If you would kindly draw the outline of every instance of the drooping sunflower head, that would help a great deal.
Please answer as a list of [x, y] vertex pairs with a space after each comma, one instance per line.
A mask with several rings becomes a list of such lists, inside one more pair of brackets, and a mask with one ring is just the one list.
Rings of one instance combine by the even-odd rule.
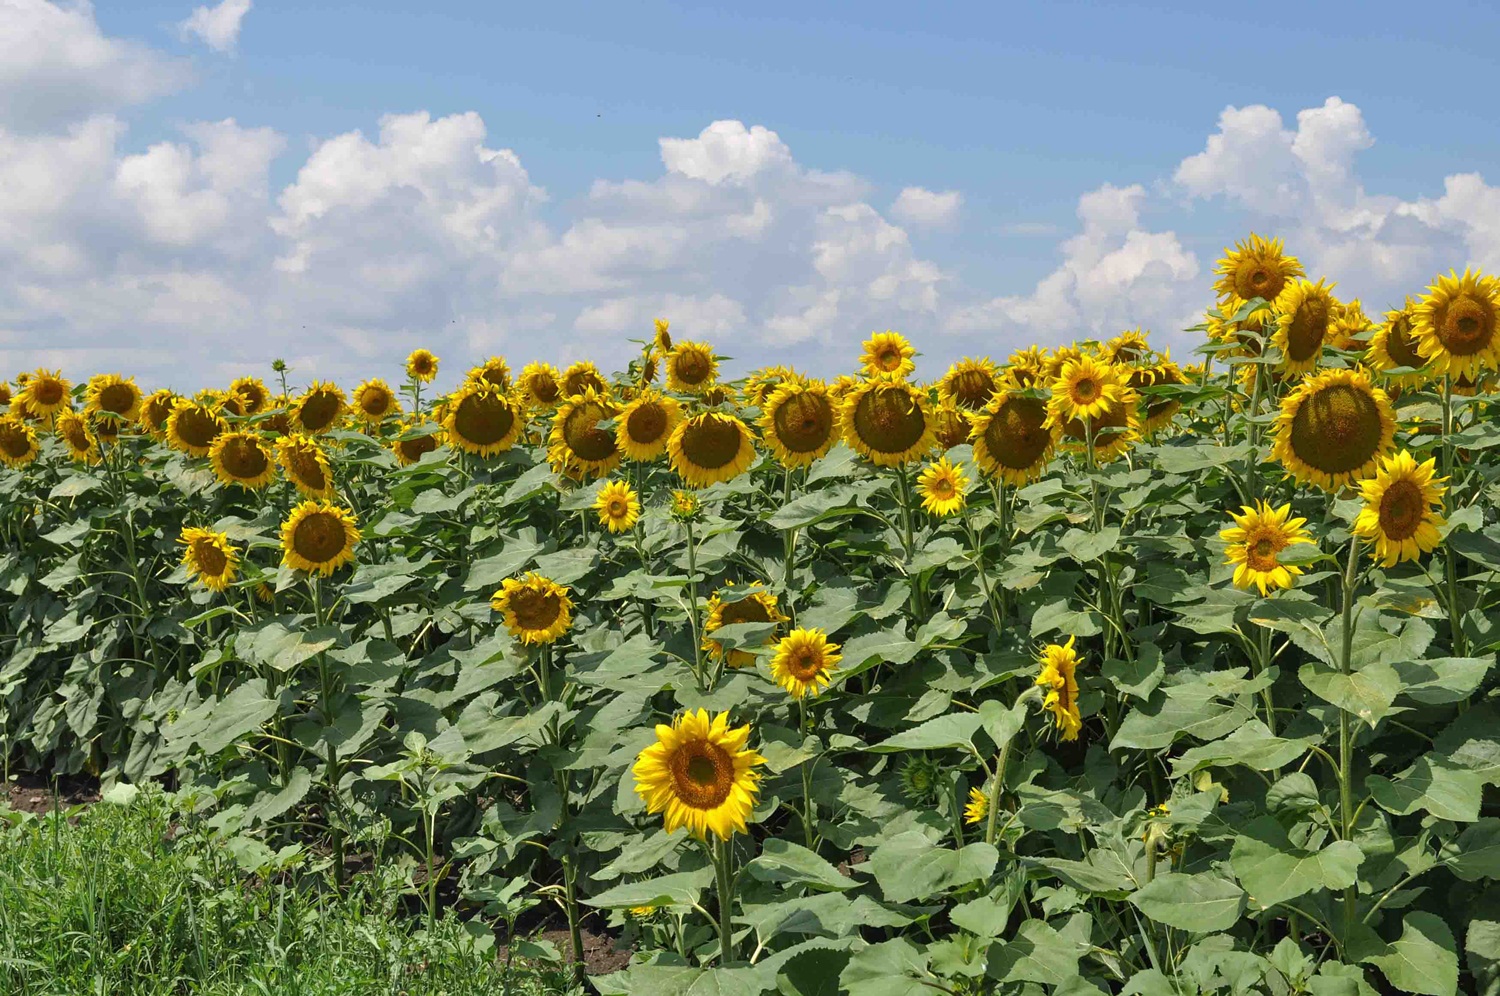
[[167, 422], [179, 397], [169, 389], [163, 388], [155, 391], [144, 399], [137, 417], [139, 426], [157, 440], [165, 439]]
[[560, 388], [561, 373], [549, 363], [533, 362], [527, 364], [522, 370], [518, 380], [518, 385], [529, 405], [535, 408], [550, 409], [556, 406], [562, 396]]
[[673, 347], [666, 355], [667, 386], [670, 390], [691, 394], [702, 394], [713, 385], [718, 373], [718, 360], [709, 344], [698, 342], [684, 341]]
[[244, 415], [255, 415], [265, 410], [271, 402], [271, 394], [267, 387], [259, 377], [251, 376], [244, 376], [234, 380], [230, 386], [230, 392], [240, 400]]
[[1004, 373], [1009, 383], [1022, 388], [1040, 385], [1047, 379], [1046, 374], [1049, 368], [1049, 359], [1046, 349], [1034, 345], [1022, 350], [1017, 350], [1008, 357]]
[[399, 466], [409, 466], [420, 460], [424, 455], [437, 449], [442, 439], [441, 431], [423, 432], [419, 434], [415, 431], [432, 424], [424, 417], [403, 420], [394, 438], [390, 444], [390, 448]]
[[676, 399], [649, 388], [644, 390], [626, 406], [616, 422], [615, 435], [618, 447], [627, 459], [639, 462], [658, 460], [667, 450], [668, 441], [682, 418], [681, 406]]
[[657, 318], [654, 323], [655, 327], [653, 345], [655, 351], [659, 354], [664, 355], [672, 349], [672, 340], [669, 330], [669, 323], [667, 319]]
[[971, 426], [969, 419], [972, 414], [949, 403], [943, 403], [936, 406], [933, 411], [933, 423], [937, 449], [944, 452], [967, 441]]
[[1263, 597], [1276, 589], [1292, 587], [1303, 568], [1295, 564], [1283, 564], [1279, 557], [1288, 546], [1313, 543], [1305, 527], [1306, 519], [1292, 517], [1290, 503], [1277, 508], [1260, 499], [1254, 506], [1244, 506], [1240, 514], [1230, 513], [1235, 525], [1221, 530], [1220, 536], [1226, 543], [1226, 564], [1236, 565], [1232, 583], [1241, 588], [1257, 587]]
[[127, 421], [134, 421], [139, 414], [143, 396], [132, 378], [123, 378], [117, 374], [102, 374], [91, 377], [86, 388], [85, 413], [105, 412]]
[[1431, 363], [1433, 372], [1477, 380], [1482, 371], [1500, 367], [1500, 278], [1467, 269], [1462, 276], [1452, 273], [1437, 278], [1416, 308], [1414, 334], [1419, 355]]
[[1391, 451], [1396, 423], [1387, 393], [1373, 385], [1367, 372], [1336, 369], [1305, 378], [1283, 399], [1277, 419], [1273, 458], [1281, 462], [1287, 473], [1296, 479], [1332, 491], [1373, 472], [1378, 457]]
[[731, 730], [727, 711], [711, 718], [705, 709], [680, 714], [671, 725], [656, 725], [656, 740], [642, 751], [633, 767], [636, 793], [645, 801], [648, 813], [662, 813], [667, 834], [685, 826], [696, 838], [705, 839], [709, 833], [728, 841], [736, 831], [748, 833], [747, 820], [753, 810], [759, 790], [760, 774], [755, 768], [765, 763], [763, 757], [747, 747], [750, 731], [748, 724]]
[[1276, 322], [1271, 342], [1281, 353], [1280, 372], [1297, 373], [1312, 371], [1318, 364], [1334, 323], [1343, 315], [1343, 305], [1332, 295], [1332, 284], [1325, 287], [1322, 279], [1315, 283], [1301, 279], [1288, 282], [1274, 303]]
[[909, 802], [920, 804], [935, 802], [941, 787], [940, 782], [942, 771], [939, 763], [923, 753], [912, 756], [908, 756], [899, 769], [898, 776], [902, 792]]
[[262, 490], [274, 480], [276, 463], [271, 448], [259, 434], [249, 431], [236, 430], [221, 433], [213, 440], [209, 450], [210, 464], [217, 478], [225, 485], [235, 485], [252, 490]]
[[175, 402], [166, 424], [166, 441], [170, 447], [193, 457], [203, 457], [208, 455], [211, 445], [218, 435], [228, 430], [228, 423], [219, 414], [217, 410], [202, 401], [179, 398]]
[[511, 386], [511, 371], [505, 358], [501, 356], [491, 356], [483, 363], [470, 369], [465, 380], [465, 386], [486, 386], [498, 394], [508, 392]]
[[412, 351], [407, 358], [405, 367], [408, 377], [419, 382], [428, 383], [435, 379], [439, 368], [439, 358], [427, 349], [419, 348]]
[[1052, 714], [1061, 739], [1067, 741], [1076, 740], [1081, 729], [1081, 715], [1079, 710], [1076, 674], [1079, 658], [1074, 648], [1076, 637], [1070, 637], [1066, 644], [1048, 644], [1038, 654], [1037, 661], [1041, 669], [1034, 683], [1044, 691], [1043, 708]]
[[277, 460], [286, 476], [303, 496], [310, 498], [331, 498], [334, 492], [334, 480], [330, 462], [326, 454], [315, 438], [298, 434], [278, 438], [275, 443]]
[[901, 334], [892, 330], [874, 333], [862, 343], [862, 352], [860, 358], [861, 369], [865, 376], [871, 378], [887, 377], [894, 379], [903, 379], [914, 371], [916, 351], [910, 342]]
[[772, 678], [794, 698], [798, 699], [817, 694], [829, 685], [831, 677], [841, 660], [838, 645], [830, 642], [822, 629], [796, 628], [779, 641], [771, 662]]
[[569, 588], [533, 572], [521, 578], [507, 578], [491, 598], [492, 608], [503, 616], [504, 623], [513, 637], [528, 645], [553, 643], [570, 628], [573, 603], [569, 595]]
[[738, 589], [731, 582], [712, 596], [707, 604], [703, 632], [702, 648], [716, 660], [724, 658], [730, 667], [740, 667], [754, 664], [755, 656], [752, 652], [738, 649], [727, 650], [719, 641], [711, 639], [709, 635], [727, 625], [746, 623], [772, 623], [773, 629], [762, 643], [768, 646], [774, 639], [774, 627], [787, 621], [787, 617], [780, 612], [775, 594], [764, 590], [758, 584]]
[[1271, 303], [1279, 296], [1289, 281], [1305, 276], [1302, 265], [1296, 257], [1284, 255], [1282, 239], [1266, 239], [1252, 232], [1249, 239], [1237, 242], [1234, 249], [1227, 249], [1215, 268], [1219, 278], [1214, 287], [1223, 301], [1235, 299], [1241, 302], [1259, 298]]
[[9, 414], [0, 416], [0, 460], [5, 466], [15, 469], [23, 467], [35, 460], [39, 452], [39, 446], [35, 430], [19, 417]]
[[[1419, 372], [1427, 363], [1418, 350], [1414, 333], [1416, 303], [1408, 295], [1402, 308], [1385, 312], [1385, 322], [1376, 328], [1370, 339], [1364, 359], [1365, 363], [1389, 382], [1398, 387], [1417, 387], [1427, 380], [1426, 373]], [[1389, 374], [1390, 370], [1409, 367], [1411, 372], [1400, 374]]]
[[969, 825], [978, 824], [986, 820], [989, 810], [989, 796], [978, 787], [970, 787], [964, 811], [964, 822]]
[[612, 402], [590, 389], [583, 394], [569, 397], [557, 408], [549, 436], [548, 459], [557, 472], [601, 477], [613, 471], [621, 462], [622, 454], [614, 433], [597, 427], [600, 421], [615, 417], [618, 413]]
[[291, 413], [291, 423], [294, 431], [308, 435], [319, 435], [333, 428], [346, 409], [347, 403], [344, 391], [332, 382], [314, 381], [294, 403]]
[[966, 500], [965, 493], [970, 482], [961, 467], [953, 465], [946, 456], [926, 466], [918, 476], [918, 489], [922, 499], [922, 507], [932, 514], [942, 518], [960, 511], [964, 508]]
[[878, 466], [900, 466], [920, 459], [931, 451], [936, 441], [934, 421], [930, 403], [926, 393], [904, 381], [873, 377], [852, 389], [844, 398], [841, 417], [845, 442], [862, 456]]
[[1040, 477], [1052, 456], [1057, 439], [1057, 430], [1049, 419], [1046, 402], [1011, 389], [994, 397], [971, 421], [970, 439], [975, 462], [982, 472], [1019, 488]]
[[1083, 355], [1064, 363], [1051, 387], [1052, 394], [1050, 403], [1058, 418], [1073, 420], [1087, 419], [1093, 421], [1100, 419], [1119, 400], [1124, 388], [1118, 369], [1087, 355]]
[[370, 424], [376, 424], [391, 416], [400, 414], [401, 406], [394, 392], [384, 380], [377, 378], [364, 381], [357, 386], [353, 395], [353, 410], [359, 418]]
[[331, 502], [308, 500], [294, 507], [283, 522], [281, 533], [284, 565], [292, 569], [329, 576], [340, 567], [354, 560], [354, 547], [362, 538], [351, 511]]
[[1446, 522], [1441, 512], [1446, 479], [1435, 479], [1435, 458], [1418, 463], [1409, 451], [1402, 450], [1380, 460], [1376, 474], [1359, 482], [1365, 504], [1356, 519], [1354, 533], [1372, 544], [1372, 555], [1385, 567], [1416, 559], [1436, 548], [1443, 541], [1439, 530]]
[[184, 546], [182, 563], [190, 579], [213, 591], [222, 592], [234, 581], [240, 557], [239, 552], [225, 533], [197, 527], [185, 527], [181, 532], [178, 542]]
[[293, 400], [284, 394], [278, 394], [272, 400], [259, 421], [265, 430], [281, 436], [291, 435], [294, 431], [291, 413], [294, 404]]
[[838, 437], [840, 428], [838, 407], [827, 386], [820, 380], [783, 382], [773, 390], [764, 402], [758, 423], [763, 439], [778, 461], [786, 468], [807, 466], [826, 454]]
[[509, 397], [486, 382], [470, 381], [450, 399], [443, 424], [449, 446], [483, 458], [511, 449], [519, 437], [525, 421], [525, 410]]
[[606, 484], [599, 492], [593, 505], [602, 526], [612, 533], [624, 532], [634, 527], [640, 516], [641, 506], [636, 492], [626, 481], [616, 481]]
[[755, 449], [749, 428], [736, 416], [711, 411], [700, 413], [684, 419], [676, 426], [668, 440], [669, 461], [672, 468], [689, 486], [699, 488], [731, 480], [749, 469], [755, 458]]
[[563, 374], [560, 384], [562, 395], [569, 398], [591, 390], [601, 397], [607, 397], [610, 391], [608, 382], [603, 378], [595, 364], [586, 360], [580, 360], [570, 365]]
[[937, 384], [941, 402], [966, 410], [973, 411], [981, 409], [987, 403], [999, 387], [999, 370], [987, 356], [977, 359], [966, 357], [952, 365]]
[[1141, 328], [1124, 331], [1107, 342], [1101, 349], [1101, 355], [1105, 362], [1114, 365], [1128, 365], [1142, 362], [1149, 359], [1151, 352], [1146, 333]]
[[20, 393], [20, 397], [33, 418], [46, 419], [66, 409], [71, 409], [71, 385], [59, 372], [39, 368], [28, 376]]
[[72, 411], [63, 411], [56, 417], [55, 430], [57, 435], [65, 444], [71, 458], [76, 461], [89, 464], [98, 463], [102, 458], [99, 441], [85, 417]]
[[1360, 299], [1353, 299], [1345, 304], [1329, 327], [1327, 341], [1331, 347], [1348, 352], [1363, 353], [1369, 344], [1363, 336], [1370, 331], [1372, 324], [1364, 312]]

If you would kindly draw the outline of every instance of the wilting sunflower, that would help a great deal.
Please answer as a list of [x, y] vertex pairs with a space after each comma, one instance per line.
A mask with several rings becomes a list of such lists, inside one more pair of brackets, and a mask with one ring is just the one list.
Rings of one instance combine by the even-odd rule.
[[549, 363], [533, 362], [523, 367], [518, 379], [517, 384], [529, 405], [536, 408], [549, 409], [555, 406], [562, 397], [560, 387], [561, 373]]
[[230, 386], [230, 393], [239, 398], [245, 415], [255, 415], [265, 410], [271, 402], [270, 392], [260, 377], [246, 376], [235, 379]]
[[663, 318], [657, 318], [654, 322], [654, 333], [653, 348], [658, 354], [665, 355], [673, 348], [672, 340], [669, 331], [669, 321]]
[[137, 418], [139, 426], [155, 439], [165, 439], [167, 422], [178, 398], [170, 389], [163, 388], [155, 391], [142, 402]]
[[699, 488], [730, 480], [749, 469], [755, 458], [755, 449], [749, 428], [738, 417], [717, 412], [704, 412], [685, 419], [679, 423], [668, 440], [669, 461], [672, 468], [688, 485]]
[[1220, 537], [1227, 543], [1225, 563], [1236, 565], [1232, 583], [1241, 588], [1257, 587], [1263, 597], [1275, 589], [1292, 587], [1296, 576], [1302, 574], [1302, 568], [1294, 564], [1282, 564], [1278, 556], [1290, 545], [1313, 543], [1305, 528], [1306, 519], [1291, 517], [1290, 503], [1275, 508], [1261, 499], [1253, 506], [1243, 506], [1241, 514], [1230, 513], [1235, 525], [1221, 530]]
[[386, 382], [377, 378], [364, 381], [357, 386], [353, 394], [353, 410], [358, 417], [371, 424], [377, 424], [388, 417], [400, 414], [401, 407], [394, 392]]
[[1257, 298], [1272, 302], [1280, 295], [1289, 281], [1306, 275], [1298, 258], [1284, 255], [1282, 239], [1266, 239], [1252, 232], [1248, 239], [1236, 243], [1235, 249], [1226, 249], [1216, 268], [1219, 279], [1214, 286], [1222, 302], [1234, 305], [1226, 309], [1231, 313], [1238, 309], [1239, 303]]
[[[726, 591], [715, 592], [707, 605], [703, 631], [702, 648], [716, 660], [725, 657], [725, 648], [721, 643], [710, 638], [710, 634], [727, 625], [746, 623], [770, 623], [776, 625], [787, 621], [787, 617], [779, 611], [776, 595], [752, 585], [747, 595], [729, 602], [723, 597]], [[740, 667], [755, 664], [755, 655], [749, 651], [734, 649], [728, 651], [727, 662], [730, 667]], [[767, 635], [763, 645], [768, 645], [774, 640], [774, 635]], [[726, 589], [733, 589], [733, 582], [728, 582]], [[745, 589], [736, 589], [736, 594]]]
[[953, 364], [939, 381], [937, 385], [940, 401], [970, 411], [978, 410], [987, 403], [999, 387], [999, 370], [988, 356], [977, 359], [965, 357]]
[[1373, 544], [1372, 554], [1385, 568], [1416, 558], [1435, 549], [1443, 540], [1438, 529], [1446, 523], [1441, 511], [1446, 479], [1435, 479], [1435, 458], [1418, 464], [1409, 451], [1402, 450], [1390, 456], [1381, 458], [1376, 475], [1358, 482], [1365, 503], [1356, 520], [1353, 532]]
[[603, 378], [595, 364], [586, 360], [581, 360], [570, 365], [562, 375], [560, 385], [562, 396], [571, 398], [591, 390], [601, 397], [608, 396], [610, 389], [608, 382]]
[[429, 383], [436, 378], [439, 367], [439, 358], [427, 349], [419, 348], [412, 351], [407, 358], [405, 367], [408, 377], [423, 383]]
[[486, 457], [508, 450], [516, 443], [524, 424], [525, 414], [521, 407], [499, 391], [485, 383], [471, 382], [451, 398], [444, 425], [449, 445], [464, 452]]
[[166, 441], [170, 447], [193, 457], [206, 457], [215, 438], [230, 428], [215, 408], [198, 400], [179, 398], [175, 402], [166, 424]]
[[185, 527], [181, 532], [178, 542], [185, 546], [182, 561], [190, 580], [195, 580], [208, 589], [221, 593], [234, 581], [240, 555], [225, 533], [197, 527]]
[[1050, 405], [1058, 419], [1098, 421], [1119, 400], [1123, 387], [1119, 371], [1114, 367], [1086, 355], [1065, 362], [1052, 384]]
[[821, 629], [796, 628], [780, 640], [770, 665], [773, 679], [793, 697], [798, 699], [817, 694], [830, 683], [830, 678], [841, 660], [837, 645], [828, 641], [826, 633]]
[[424, 419], [404, 419], [390, 444], [390, 448], [399, 466], [408, 466], [417, 462], [427, 453], [435, 451], [439, 446], [441, 439], [441, 432], [430, 432], [419, 435], [411, 435], [413, 430], [431, 424]]
[[1463, 275], [1438, 276], [1416, 308], [1413, 333], [1419, 354], [1431, 363], [1433, 372], [1477, 380], [1482, 371], [1500, 366], [1500, 278], [1467, 269]]
[[295, 432], [313, 436], [321, 434], [333, 428], [347, 407], [346, 397], [343, 390], [331, 382], [314, 381], [304, 393], [294, 402], [291, 412], [291, 424]]
[[981, 823], [987, 818], [989, 809], [989, 796], [978, 787], [972, 787], [969, 791], [964, 812], [964, 822], [971, 825]]
[[134, 421], [139, 413], [142, 401], [142, 395], [133, 378], [123, 378], [117, 374], [101, 374], [90, 378], [86, 389], [85, 414], [105, 412], [128, 421]]
[[758, 423], [764, 441], [779, 462], [787, 468], [807, 466], [826, 454], [838, 437], [839, 431], [838, 409], [825, 384], [819, 380], [799, 381], [782, 382], [766, 397]]
[[510, 578], [503, 581], [501, 589], [492, 594], [491, 607], [503, 616], [504, 622], [511, 635], [525, 644], [549, 644], [560, 638], [570, 628], [573, 603], [569, 596], [569, 588], [533, 572], [522, 578]]
[[753, 810], [759, 790], [760, 774], [755, 769], [765, 758], [747, 747], [750, 729], [748, 725], [730, 729], [727, 711], [712, 718], [702, 709], [676, 717], [671, 725], [658, 724], [655, 729], [657, 740], [642, 751], [633, 767], [636, 793], [645, 801], [648, 812], [664, 814], [664, 830], [669, 834], [684, 826], [696, 837], [704, 840], [710, 832], [727, 841], [736, 831], [748, 833], [746, 821]]
[[1322, 279], [1315, 283], [1301, 279], [1289, 281], [1275, 302], [1276, 322], [1271, 341], [1283, 357], [1278, 369], [1284, 373], [1301, 373], [1313, 370], [1318, 364], [1333, 323], [1342, 316], [1343, 307], [1332, 295], [1332, 285], [1325, 287]]
[[1396, 426], [1390, 400], [1384, 391], [1373, 385], [1367, 372], [1336, 369], [1303, 379], [1283, 400], [1276, 421], [1276, 436], [1272, 454], [1294, 479], [1333, 491], [1374, 471], [1377, 458], [1391, 450]]
[[1043, 708], [1053, 714], [1056, 727], [1061, 731], [1060, 738], [1065, 741], [1076, 740], [1081, 729], [1081, 717], [1078, 704], [1078, 687], [1075, 673], [1080, 660], [1074, 648], [1076, 637], [1070, 637], [1066, 644], [1049, 644], [1038, 653], [1037, 661], [1041, 668], [1034, 684], [1044, 690]]
[[619, 449], [628, 460], [646, 462], [658, 459], [667, 451], [668, 440], [682, 419], [681, 406], [677, 400], [652, 389], [645, 389], [627, 405], [616, 421], [615, 438]]
[[330, 502], [308, 500], [294, 507], [282, 525], [281, 538], [284, 565], [292, 569], [329, 576], [340, 567], [354, 560], [354, 548], [361, 536], [351, 511]]
[[863, 342], [860, 360], [862, 372], [869, 378], [886, 377], [894, 379], [903, 379], [915, 369], [914, 357], [917, 351], [901, 333], [890, 330], [873, 334]]
[[485, 362], [470, 369], [466, 378], [465, 385], [487, 386], [497, 392], [502, 393], [509, 391], [511, 384], [511, 371], [505, 358], [500, 356], [491, 356]]
[[[1413, 332], [1416, 304], [1409, 295], [1402, 308], [1386, 311], [1384, 323], [1376, 328], [1369, 342], [1364, 362], [1396, 387], [1417, 387], [1428, 379], [1426, 374], [1419, 372], [1427, 362], [1419, 353]], [[1386, 372], [1401, 367], [1410, 368], [1413, 372], [1393, 375]]]
[[922, 507], [932, 514], [942, 518], [962, 510], [966, 503], [965, 492], [970, 482], [960, 467], [953, 465], [945, 456], [923, 468], [918, 477], [918, 489], [922, 497]]
[[850, 390], [842, 402], [841, 419], [844, 438], [848, 445], [877, 466], [899, 466], [922, 458], [934, 447], [936, 439], [930, 403], [926, 393], [903, 381], [871, 378]]
[[1360, 299], [1354, 299], [1343, 305], [1337, 318], [1330, 324], [1326, 341], [1331, 347], [1348, 352], [1361, 353], [1367, 348], [1367, 340], [1359, 338], [1371, 329], [1372, 324], [1364, 312]]
[[331, 498], [334, 492], [334, 480], [329, 460], [319, 443], [313, 437], [296, 434], [278, 438], [275, 443], [277, 460], [287, 477], [301, 494], [309, 498]]
[[[1187, 383], [1179, 365], [1172, 361], [1168, 352], [1156, 363], [1132, 368], [1128, 385], [1137, 391], [1160, 385], [1181, 385]], [[1141, 422], [1142, 431], [1154, 432], [1168, 425], [1181, 407], [1181, 403], [1176, 397], [1157, 396], [1145, 396]], [[1253, 365], [1246, 365], [1241, 369], [1253, 369]]]
[[37, 437], [34, 429], [23, 420], [13, 415], [0, 416], [0, 462], [11, 468], [21, 468], [35, 460], [39, 451]]
[[210, 464], [217, 478], [226, 485], [233, 484], [252, 490], [262, 489], [271, 483], [275, 476], [275, 460], [270, 447], [258, 433], [247, 431], [227, 431], [218, 435], [210, 446], [209, 455]]
[[602, 477], [614, 470], [622, 461], [622, 453], [613, 432], [598, 428], [599, 421], [616, 416], [617, 411], [612, 402], [589, 389], [586, 393], [570, 397], [557, 408], [549, 438], [548, 459], [557, 471]]
[[87, 419], [81, 415], [70, 411], [65, 411], [56, 416], [56, 434], [65, 444], [71, 458], [76, 461], [89, 464], [98, 463], [102, 458], [98, 437], [90, 429]]
[[1046, 404], [1042, 399], [1026, 396], [1013, 388], [995, 396], [979, 413], [971, 418], [970, 440], [975, 462], [982, 472], [1019, 488], [1040, 477], [1052, 456], [1057, 436], [1056, 429], [1050, 424]]
[[71, 384], [61, 377], [60, 371], [50, 371], [39, 368], [28, 377], [19, 396], [33, 417], [44, 420], [71, 406]]
[[667, 387], [671, 390], [692, 394], [702, 394], [712, 386], [717, 375], [718, 362], [711, 347], [706, 343], [685, 341], [673, 347], [666, 355]]
[[638, 496], [634, 489], [625, 481], [615, 481], [604, 486], [597, 495], [594, 506], [601, 524], [612, 533], [619, 533], [631, 529], [639, 519], [641, 508]]

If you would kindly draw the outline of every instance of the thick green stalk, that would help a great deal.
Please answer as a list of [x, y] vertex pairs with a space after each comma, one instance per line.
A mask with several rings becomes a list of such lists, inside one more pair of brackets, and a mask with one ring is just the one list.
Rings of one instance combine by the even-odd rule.
[[[1348, 711], [1340, 709], [1340, 812], [1342, 839], [1352, 840], [1354, 818], [1353, 789], [1353, 732]], [[1346, 676], [1352, 672], [1353, 609], [1360, 540], [1356, 534], [1350, 538], [1350, 546], [1344, 572], [1341, 610], [1342, 636], [1340, 667], [1342, 674]], [[1347, 887], [1343, 896], [1344, 943], [1350, 938], [1356, 923], [1357, 884]]]
[[731, 843], [716, 836], [712, 846], [716, 873], [718, 897], [718, 910], [720, 941], [720, 967], [726, 967], [733, 961], [732, 916], [733, 882], [730, 866], [732, 851]]
[[689, 615], [694, 657], [694, 675], [701, 692], [708, 689], [704, 679], [704, 672], [700, 631], [701, 627], [699, 615], [700, 611], [698, 598], [696, 556], [696, 539], [692, 519], [688, 518], [685, 522], [687, 537], [689, 603]]
[[998, 813], [1004, 788], [1004, 781], [1014, 735], [1006, 740], [997, 757], [995, 772], [988, 805], [988, 818], [985, 837], [987, 843], [994, 844], [997, 831]]

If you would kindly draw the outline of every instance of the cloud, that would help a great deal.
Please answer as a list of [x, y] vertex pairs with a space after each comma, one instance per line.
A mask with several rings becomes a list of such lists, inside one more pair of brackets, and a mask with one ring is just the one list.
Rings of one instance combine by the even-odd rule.
[[252, 0], [222, 0], [216, 7], [200, 6], [194, 9], [190, 16], [178, 24], [179, 34], [185, 41], [196, 37], [216, 52], [231, 52], [235, 49], [244, 17], [252, 7]]
[[897, 220], [914, 226], [938, 228], [950, 226], [957, 220], [962, 201], [959, 191], [934, 192], [921, 187], [911, 186], [903, 189], [892, 205], [889, 213]]

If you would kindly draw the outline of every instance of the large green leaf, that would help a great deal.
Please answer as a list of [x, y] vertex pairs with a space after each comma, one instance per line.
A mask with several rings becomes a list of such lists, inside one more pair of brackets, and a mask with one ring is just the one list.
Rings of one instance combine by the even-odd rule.
[[1190, 874], [1166, 872], [1160, 873], [1148, 884], [1130, 896], [1130, 901], [1148, 917], [1166, 925], [1195, 933], [1211, 933], [1228, 929], [1238, 920], [1245, 908], [1246, 894], [1237, 884], [1210, 873]]
[[1396, 989], [1404, 992], [1424, 994], [1428, 996], [1455, 996], [1458, 984], [1458, 959], [1455, 941], [1448, 927], [1441, 918], [1427, 912], [1413, 911], [1404, 916], [1401, 937], [1376, 953], [1364, 956], [1360, 961], [1375, 965]]
[[893, 903], [926, 899], [940, 893], [988, 877], [994, 870], [999, 856], [995, 846], [984, 843], [972, 843], [957, 851], [937, 845], [923, 831], [911, 830], [894, 836], [876, 848], [869, 864], [885, 898]]

